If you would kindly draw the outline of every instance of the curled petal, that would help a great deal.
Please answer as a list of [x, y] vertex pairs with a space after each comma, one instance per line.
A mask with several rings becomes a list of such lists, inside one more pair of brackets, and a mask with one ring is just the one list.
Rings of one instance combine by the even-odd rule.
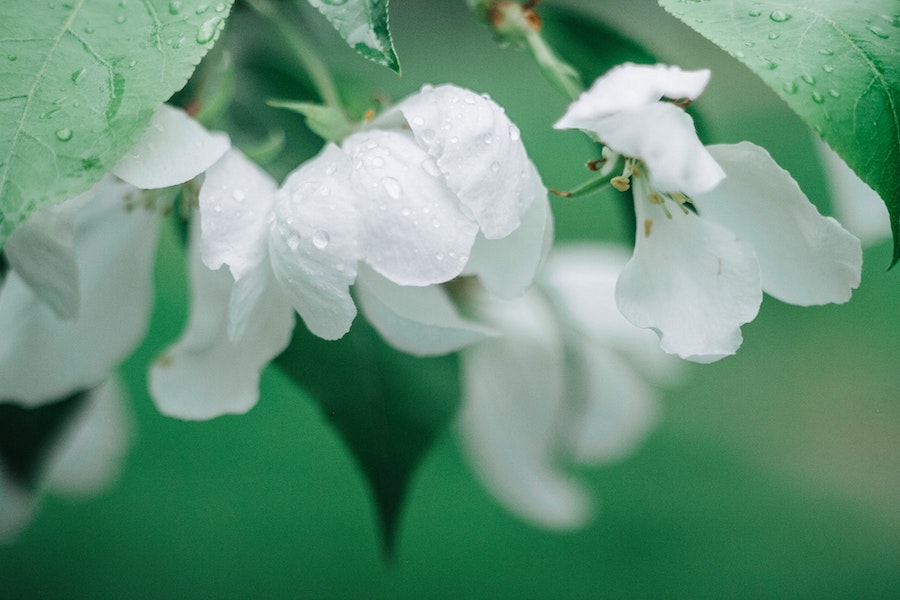
[[641, 159], [647, 166], [651, 182], [656, 189], [663, 192], [680, 192], [690, 195], [694, 195], [712, 190], [726, 175], [697, 137], [692, 119], [681, 109], [671, 104], [657, 103], [645, 107], [623, 111], [599, 121], [595, 130], [601, 140], [613, 150], [627, 156]]
[[665, 97], [675, 100], [684, 98], [695, 99], [701, 94], [710, 78], [710, 70], [684, 71], [676, 66], [658, 65], [639, 65], [627, 63], [613, 68], [594, 82], [590, 88], [571, 104], [563, 117], [553, 127], [557, 129], [583, 129], [596, 132], [597, 121], [620, 112], [650, 105]]
[[506, 116], [502, 108], [488, 98], [452, 85], [427, 88], [401, 102], [395, 109], [403, 114], [419, 145], [426, 149], [450, 188], [457, 195], [465, 213], [475, 220], [486, 238], [495, 239], [507, 236], [519, 226], [520, 219], [535, 199], [546, 192], [530, 165], [518, 128]]
[[354, 134], [344, 142], [344, 148], [353, 163], [354, 179], [359, 197], [358, 204], [363, 226], [360, 232], [361, 252], [365, 260], [374, 270], [398, 284], [419, 286], [448, 281], [460, 274], [467, 261], [478, 230], [478, 225], [461, 211], [458, 198], [448, 187], [440, 172], [433, 169], [433, 159], [420, 148], [408, 133], [378, 130]]
[[355, 281], [360, 254], [359, 238], [359, 214], [357, 208], [357, 192], [351, 185], [351, 168], [348, 158], [337, 146], [329, 145], [320, 154], [290, 175], [277, 195], [274, 225], [269, 237], [269, 253], [275, 275], [293, 305], [311, 332], [325, 339], [338, 339], [348, 331], [357, 312], [348, 288]]
[[276, 184], [272, 178], [237, 150], [230, 150], [207, 170], [204, 182], [199, 194], [201, 230], [201, 254], [204, 262], [211, 270], [217, 270], [224, 264], [228, 265], [235, 280], [239, 280], [249, 271], [257, 266], [266, 256], [268, 227], [266, 219], [273, 207]]
[[[293, 326], [293, 313], [271, 276], [247, 276], [259, 281], [263, 291], [249, 316], [242, 336], [236, 340], [229, 339], [227, 315], [234, 281], [226, 270], [211, 271], [201, 262], [196, 243], [191, 243], [190, 268], [192, 295], [190, 320], [182, 338], [156, 361], [150, 370], [150, 392], [161, 413], [184, 419], [208, 419], [225, 414], [243, 414], [254, 406], [258, 400], [260, 372], [271, 360], [287, 346]], [[257, 268], [269, 270], [268, 263], [263, 263]]]
[[726, 170], [728, 177], [713, 191], [693, 198], [701, 217], [719, 223], [737, 234], [753, 248], [760, 266], [762, 286], [767, 293], [785, 302], [804, 306], [817, 304], [846, 302], [860, 282], [862, 257], [860, 241], [833, 219], [820, 215], [815, 206], [811, 204], [789, 173], [780, 168], [765, 150], [746, 141], [739, 144], [710, 146], [710, 150]]
[[586, 493], [576, 481], [562, 472], [557, 463], [559, 415], [564, 403], [563, 384], [564, 365], [562, 345], [552, 317], [536, 296], [526, 295], [523, 299], [512, 303], [496, 301], [481, 308], [482, 315], [502, 328], [503, 337], [483, 341], [461, 352], [461, 367], [466, 402], [459, 418], [459, 430], [463, 448], [474, 470], [486, 488], [507, 508], [528, 521], [547, 528], [565, 530], [583, 525], [590, 515], [590, 503]]
[[34, 406], [58, 398], [79, 389], [91, 388], [107, 378], [112, 369], [128, 356], [145, 334], [152, 305], [152, 269], [160, 217], [144, 210], [125, 211], [123, 197], [134, 188], [109, 178], [99, 187], [93, 200], [85, 205], [79, 213], [74, 242], [81, 289], [81, 310], [76, 321], [62, 321], [13, 271], [8, 274], [0, 292], [0, 397]]
[[153, 189], [167, 187], [188, 181], [203, 172], [217, 161], [229, 149], [230, 141], [226, 134], [218, 132], [209, 132], [184, 112], [168, 105], [162, 105], [154, 114], [148, 127], [129, 150], [110, 170], [114, 175], [141, 189]]
[[756, 317], [762, 297], [759, 270], [752, 249], [737, 236], [715, 223], [704, 220], [693, 213], [684, 214], [676, 209], [671, 211], [671, 218], [667, 218], [658, 206], [651, 205], [647, 198], [646, 181], [641, 177], [634, 180], [638, 230], [634, 254], [620, 275], [616, 288], [616, 303], [623, 315], [636, 326], [650, 328], [660, 335], [663, 350], [697, 362], [711, 362], [734, 353], [742, 342], [740, 326]]
[[368, 320], [388, 343], [405, 352], [420, 356], [434, 356], [456, 351], [473, 343], [496, 334], [490, 329], [461, 318], [443, 289], [435, 285], [422, 287], [398, 286], [367, 268], [362, 268], [355, 288], [360, 306]]
[[497, 240], [489, 240], [480, 235], [476, 239], [465, 273], [479, 276], [482, 282], [490, 292], [503, 299], [512, 299], [522, 295], [531, 284], [552, 243], [553, 233], [552, 213], [545, 197], [534, 202], [523, 217], [520, 227], [507, 237]]

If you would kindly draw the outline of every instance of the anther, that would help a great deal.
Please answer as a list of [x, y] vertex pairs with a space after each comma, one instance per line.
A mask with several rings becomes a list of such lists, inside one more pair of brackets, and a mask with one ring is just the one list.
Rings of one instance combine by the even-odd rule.
[[628, 178], [624, 176], [617, 176], [610, 179], [610, 184], [617, 190], [621, 192], [629, 191], [630, 187], [630, 182]]
[[644, 233], [645, 237], [649, 237], [652, 228], [653, 222], [651, 219], [645, 219], [644, 224]]

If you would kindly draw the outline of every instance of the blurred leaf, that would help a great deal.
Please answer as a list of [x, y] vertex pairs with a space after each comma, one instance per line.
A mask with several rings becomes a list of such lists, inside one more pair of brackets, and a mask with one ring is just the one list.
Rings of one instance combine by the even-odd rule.
[[285, 109], [303, 115], [309, 128], [326, 141], [339, 142], [353, 131], [354, 127], [348, 120], [342, 109], [313, 103], [271, 99], [266, 102], [272, 107]]
[[346, 42], [360, 55], [379, 64], [387, 67], [400, 74], [400, 66], [394, 50], [389, 30], [388, 0], [308, 0], [309, 4], [325, 16]]
[[220, 32], [233, 0], [224, 0], [212, 6], [197, 0], [43, 0], [39, 2], [4, 2], [0, 30], [0, 78], [4, 83], [0, 107], [0, 246], [20, 222], [39, 206], [61, 201], [82, 192], [99, 179], [147, 127], [154, 110], [184, 84]]
[[729, 2], [683, 2], [679, 0], [659, 0], [664, 8], [745, 64], [758, 75], [840, 155], [856, 173], [880, 195], [888, 207], [894, 239], [893, 266], [900, 258], [900, 43], [900, 7], [895, 0], [873, 0], [863, 4], [841, 0], [802, 0], [793, 3], [771, 0], [733, 0]]
[[387, 557], [393, 556], [401, 511], [408, 491], [411, 477], [434, 441], [454, 418], [460, 400], [456, 356], [425, 359], [415, 358], [387, 346], [363, 319], [357, 319], [351, 331], [339, 341], [326, 341], [312, 335], [302, 326], [297, 326], [291, 345], [277, 360], [279, 367], [294, 381], [309, 392], [349, 446], [368, 481], [376, 503], [381, 525], [383, 549]]
[[25, 486], [32, 487], [49, 452], [70, 419], [84, 403], [87, 393], [79, 392], [56, 402], [32, 408], [26, 408], [10, 403], [0, 403], [0, 460], [6, 472]]

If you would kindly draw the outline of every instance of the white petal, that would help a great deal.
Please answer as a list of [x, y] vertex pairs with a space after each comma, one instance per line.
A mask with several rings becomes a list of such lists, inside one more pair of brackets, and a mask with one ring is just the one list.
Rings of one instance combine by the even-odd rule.
[[[187, 328], [181, 339], [155, 362], [150, 371], [150, 391], [156, 405], [163, 414], [184, 419], [208, 419], [225, 414], [240, 414], [246, 412], [258, 402], [260, 373], [265, 366], [288, 345], [293, 327], [293, 312], [271, 276], [259, 278], [263, 290], [252, 314], [248, 319], [244, 333], [237, 341], [229, 340], [227, 323], [233, 280], [228, 270], [210, 271], [200, 260], [196, 243], [192, 243], [190, 253], [190, 267], [192, 294], [191, 311]], [[258, 269], [270, 269], [264, 262]]]
[[636, 327], [623, 316], [616, 305], [615, 294], [616, 283], [630, 255], [624, 247], [591, 243], [557, 245], [550, 254], [539, 279], [539, 284], [563, 324], [572, 332], [597, 344], [627, 355], [633, 363], [640, 366], [641, 374], [659, 383], [673, 383], [683, 376], [682, 362], [660, 350], [658, 336], [649, 330]]
[[[654, 329], [660, 336], [663, 350], [697, 362], [710, 362], [734, 353], [742, 342], [739, 326], [755, 318], [762, 298], [759, 270], [752, 250], [734, 234], [716, 224], [702, 219], [693, 213], [685, 214], [673, 206], [671, 220], [665, 217], [659, 207], [648, 203], [645, 178], [633, 179], [638, 227], [635, 251], [619, 278], [616, 289], [616, 302], [623, 315], [636, 326]], [[649, 236], [645, 234], [648, 220], [651, 224]]]
[[563, 350], [551, 316], [535, 296], [528, 295], [513, 303], [497, 303], [487, 309], [497, 324], [503, 328], [504, 337], [484, 341], [463, 350], [461, 360], [465, 403], [459, 418], [461, 442], [471, 465], [484, 486], [509, 510], [534, 524], [552, 529], [571, 529], [583, 525], [590, 515], [590, 503], [584, 489], [573, 479], [562, 472], [557, 463], [561, 440], [557, 439], [560, 412], [563, 404]]
[[369, 268], [361, 268], [356, 287], [356, 291], [360, 306], [367, 319], [388, 343], [405, 352], [420, 356], [434, 356], [456, 351], [475, 342], [496, 334], [491, 329], [461, 318], [444, 290], [436, 285], [421, 287], [399, 286], [380, 276]]
[[365, 261], [376, 271], [400, 285], [425, 285], [447, 281], [458, 275], [466, 264], [478, 229], [478, 225], [461, 211], [457, 197], [448, 187], [438, 171], [431, 170], [429, 161], [434, 160], [419, 147], [408, 133], [371, 131], [351, 135], [344, 143], [344, 148], [353, 162], [355, 181], [359, 196], [358, 205], [364, 226], [360, 235], [361, 251]]
[[889, 215], [886, 206], [877, 193], [858, 177], [837, 154], [824, 142], [817, 135], [814, 141], [822, 158], [824, 170], [832, 192], [832, 204], [836, 218], [846, 229], [861, 239], [863, 244], [870, 245], [883, 241], [891, 236]]
[[681, 109], [669, 103], [657, 103], [641, 108], [623, 111], [599, 121], [595, 130], [603, 143], [615, 151], [627, 156], [641, 159], [647, 166], [651, 181], [656, 189], [663, 192], [681, 192], [691, 196], [711, 190], [725, 177], [724, 172], [705, 148], [697, 136], [692, 119]]
[[277, 196], [275, 223], [269, 238], [269, 251], [275, 275], [310, 331], [325, 339], [338, 339], [348, 331], [357, 312], [348, 288], [355, 281], [360, 254], [359, 239], [359, 214], [356, 206], [357, 194], [350, 180], [351, 167], [347, 156], [336, 146], [328, 145], [321, 153], [289, 176]]
[[738, 144], [710, 146], [710, 150], [726, 171], [728, 177], [712, 192], [693, 198], [701, 217], [720, 223], [738, 235], [753, 248], [759, 262], [763, 289], [772, 296], [789, 303], [803, 305], [846, 302], [860, 282], [862, 255], [860, 242], [834, 219], [820, 215], [815, 206], [810, 203], [790, 174], [780, 168], [765, 150], [748, 142]]
[[81, 280], [81, 310], [77, 321], [63, 321], [47, 306], [40, 301], [15, 272], [8, 273], [0, 294], [0, 397], [32, 405], [55, 399], [78, 390], [94, 387], [107, 378], [112, 369], [128, 356], [145, 334], [152, 305], [152, 269], [160, 220], [158, 215], [143, 210], [125, 211], [122, 198], [134, 188], [109, 178], [98, 190], [94, 199], [79, 212], [75, 232], [75, 253]]
[[518, 227], [521, 218], [535, 198], [547, 193], [535, 172], [529, 170], [529, 161], [517, 127], [506, 116], [502, 108], [488, 98], [452, 85], [442, 85], [413, 94], [394, 109], [401, 111], [420, 146], [425, 148], [468, 214], [478, 223], [483, 234], [490, 240], [505, 237]]
[[184, 112], [168, 105], [162, 105], [154, 114], [148, 127], [129, 150], [110, 170], [114, 175], [141, 189], [153, 189], [166, 187], [186, 182], [203, 172], [217, 161], [230, 147], [229, 136], [220, 132], [209, 132]]
[[267, 252], [267, 237], [268, 227], [266, 219], [272, 209], [277, 185], [271, 177], [237, 150], [230, 150], [207, 171], [199, 196], [201, 231], [201, 252], [204, 263], [212, 270], [217, 270], [224, 264], [228, 265], [237, 281], [262, 261]]
[[84, 496], [101, 492], [113, 484], [121, 469], [124, 457], [130, 444], [132, 430], [130, 416], [127, 410], [122, 383], [113, 378], [91, 391], [83, 407], [67, 426], [48, 459], [45, 481], [47, 489], [70, 496]]
[[35, 212], [11, 234], [3, 249], [11, 268], [24, 280], [40, 299], [48, 304], [61, 319], [70, 320], [77, 318], [80, 305], [78, 270], [76, 264], [74, 246], [75, 219], [78, 211], [93, 195], [96, 188], [60, 204], [42, 208]]
[[620, 112], [656, 103], [663, 97], [675, 100], [684, 98], [695, 99], [701, 94], [710, 78], [710, 70], [684, 71], [675, 66], [658, 65], [638, 65], [627, 63], [613, 68], [594, 82], [590, 88], [571, 104], [563, 117], [553, 126], [557, 129], [566, 129], [575, 128], [596, 131], [595, 127], [598, 120]]
[[511, 299], [518, 297], [530, 286], [552, 242], [553, 222], [548, 200], [543, 198], [533, 203], [525, 215], [519, 228], [507, 237], [497, 240], [489, 240], [480, 235], [477, 238], [465, 273], [477, 275], [488, 290], [500, 298]]
[[571, 384], [567, 388], [571, 405], [580, 409], [570, 417], [571, 435], [571, 448], [574, 456], [579, 462], [587, 464], [600, 464], [621, 459], [633, 452], [636, 446], [643, 440], [656, 420], [656, 405], [652, 388], [644, 382], [632, 366], [615, 353], [593, 342], [582, 340], [576, 344], [580, 367], [579, 372], [584, 378], [580, 390]]

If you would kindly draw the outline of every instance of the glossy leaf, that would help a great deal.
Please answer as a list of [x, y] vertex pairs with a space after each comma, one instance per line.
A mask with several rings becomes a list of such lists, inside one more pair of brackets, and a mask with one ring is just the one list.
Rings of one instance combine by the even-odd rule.
[[888, 207], [894, 238], [893, 266], [900, 258], [900, 7], [895, 0], [874, 0], [863, 3], [840, 0], [800, 0], [792, 3], [770, 0], [744, 0], [689, 2], [678, 0], [659, 0], [664, 8], [745, 64], [758, 75], [840, 155], [856, 173], [880, 195]]
[[39, 206], [58, 202], [82, 192], [99, 179], [147, 127], [155, 109], [183, 86], [222, 28], [233, 0], [223, 0], [213, 5], [196, 0], [49, 0], [38, 2], [6, 2], [0, 22], [0, 78], [5, 84], [0, 96], [0, 245], [20, 222]]
[[351, 450], [368, 482], [377, 506], [385, 555], [391, 557], [394, 551], [399, 521], [412, 476], [433, 442], [447, 427], [457, 411], [460, 396], [455, 356], [427, 359], [420, 359], [399, 352], [387, 346], [363, 319], [357, 319], [349, 333], [339, 341], [326, 341], [312, 335], [302, 326], [297, 326], [291, 345], [277, 360], [279, 367], [314, 398]]
[[324, 15], [347, 43], [360, 55], [379, 64], [387, 67], [399, 74], [400, 66], [394, 50], [388, 24], [388, 0], [308, 0], [311, 5]]

